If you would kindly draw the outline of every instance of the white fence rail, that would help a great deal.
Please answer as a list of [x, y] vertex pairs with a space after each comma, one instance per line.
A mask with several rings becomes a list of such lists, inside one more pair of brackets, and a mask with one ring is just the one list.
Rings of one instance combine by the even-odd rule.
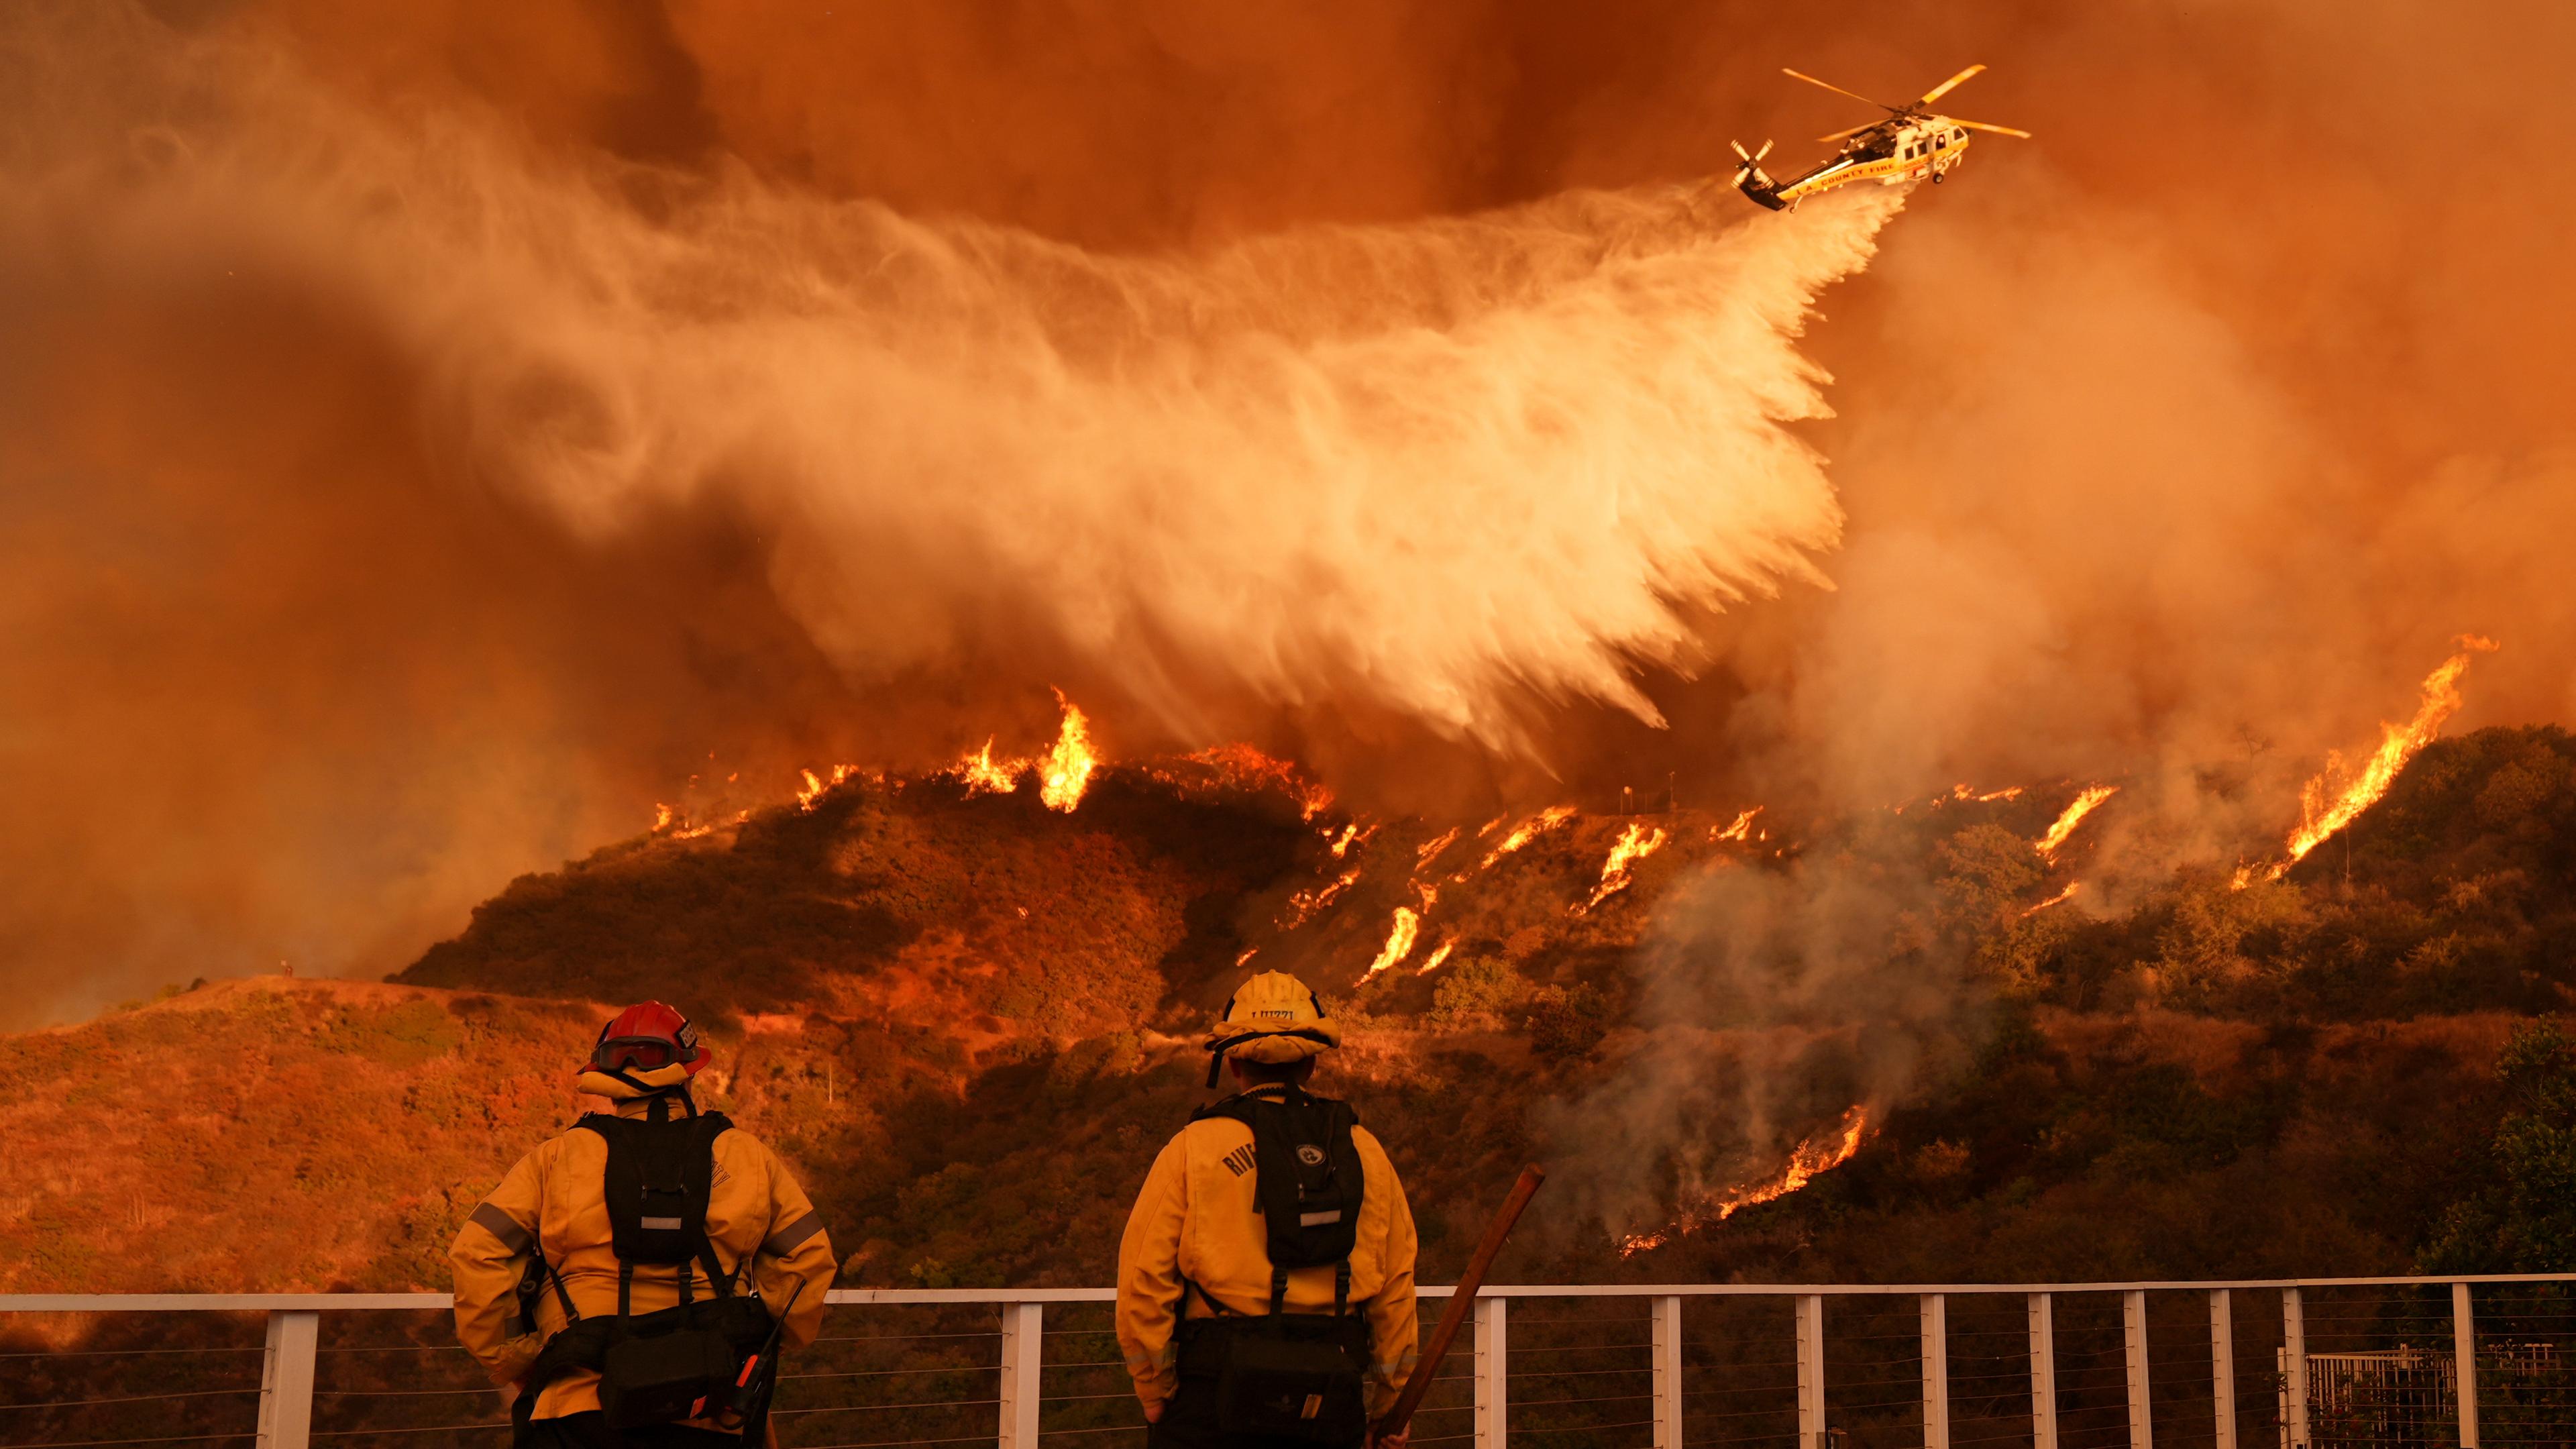
[[[2279, 1449], [2414, 1445], [2501, 1449], [2576, 1443], [2576, 1276], [2518, 1275], [2461, 1279], [2369, 1278], [2193, 1283], [1846, 1285], [1532, 1285], [1489, 1287], [1477, 1305], [1462, 1374], [1425, 1366], [1441, 1382], [1468, 1381], [1415, 1432], [1417, 1444], [1505, 1445], [1518, 1415], [1525, 1441], [1665, 1449], [1702, 1445], [1842, 1449], [1846, 1440], [1952, 1449], [1954, 1428], [1968, 1421], [2005, 1432], [1962, 1436], [1962, 1444], [2022, 1443], [2037, 1449], [2152, 1449], [2159, 1421], [2181, 1442], [2238, 1449], [2241, 1327], [2255, 1326], [2254, 1354], [2273, 1336], [2269, 1317], [2239, 1314], [2249, 1294], [2279, 1315], [2272, 1370], [2241, 1403], [2272, 1402]], [[989, 1381], [993, 1396], [879, 1400], [781, 1409], [788, 1416], [951, 1412], [984, 1425], [953, 1437], [848, 1439], [790, 1424], [781, 1443], [816, 1448], [985, 1443], [1016, 1449], [1141, 1439], [1141, 1422], [1062, 1426], [1067, 1405], [1095, 1418], [1114, 1410], [1126, 1386], [1114, 1349], [1061, 1350], [1051, 1340], [1106, 1342], [1110, 1289], [937, 1290], [839, 1289], [829, 1295], [836, 1323], [931, 1309], [993, 1325], [962, 1332], [837, 1335], [840, 1346], [998, 1339], [997, 1358], [798, 1374], [830, 1385]], [[27, 1315], [265, 1313], [255, 1425], [227, 1432], [82, 1438], [12, 1426], [19, 1413], [149, 1401], [143, 1367], [113, 1392], [66, 1400], [0, 1392], [0, 1446], [142, 1445], [254, 1440], [259, 1449], [309, 1449], [314, 1442], [447, 1432], [474, 1443], [501, 1443], [508, 1432], [497, 1420], [315, 1430], [315, 1398], [473, 1395], [479, 1388], [317, 1389], [320, 1354], [431, 1350], [432, 1343], [325, 1349], [326, 1316], [446, 1310], [445, 1294], [0, 1295], [0, 1334]], [[1839, 1382], [1832, 1370], [1835, 1316], [1900, 1330], [1866, 1336], [1879, 1369], [1916, 1363], [1897, 1377]], [[2098, 1309], [2117, 1298], [2118, 1349], [2078, 1350], [2061, 1341], [2061, 1305]], [[1757, 1332], [1737, 1317], [1721, 1339], [1687, 1339], [1685, 1308], [1709, 1317], [1760, 1299], [1789, 1310]], [[0, 1357], [0, 1383], [36, 1383], [11, 1367], [50, 1357], [116, 1357], [120, 1350], [35, 1350]], [[1525, 1333], [1585, 1325], [1592, 1337], [1642, 1340], [1591, 1344], [1525, 1338], [1517, 1359], [1507, 1330], [1517, 1316]], [[2480, 1293], [2508, 1304], [2505, 1337], [2479, 1336]], [[2115, 1385], [2120, 1404], [2090, 1403], [2080, 1424], [2061, 1417], [2061, 1390], [2107, 1401]], [[1611, 1304], [1611, 1317], [1566, 1318], [1559, 1299]], [[2480, 1440], [2482, 1381], [2501, 1425], [2493, 1442]], [[251, 1394], [247, 1386], [160, 1394], [174, 1400]], [[2199, 1308], [2174, 1301], [2183, 1295], [2206, 1303], [2206, 1360], [2199, 1357]], [[2315, 1333], [2365, 1347], [2311, 1354]], [[1048, 1373], [1092, 1375], [1050, 1398]], [[253, 1353], [248, 1347], [138, 1350], [127, 1353]], [[1607, 1356], [1641, 1350], [1643, 1367], [1601, 1366]], [[2020, 1328], [1963, 1328], [1962, 1313]], [[2162, 1322], [2168, 1356], [2159, 1360], [2151, 1320]], [[1850, 1395], [1893, 1388], [1898, 1398], [1857, 1401]], [[2207, 1362], [2206, 1411], [2195, 1385]], [[1451, 1290], [1422, 1288], [1435, 1305]]]

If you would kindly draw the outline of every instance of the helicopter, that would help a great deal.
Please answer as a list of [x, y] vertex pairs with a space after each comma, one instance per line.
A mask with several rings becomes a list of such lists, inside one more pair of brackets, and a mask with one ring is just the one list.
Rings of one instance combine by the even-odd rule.
[[1927, 109], [1933, 102], [1986, 68], [1974, 63], [1905, 106], [1890, 106], [1787, 67], [1784, 74], [1886, 110], [1889, 117], [1822, 137], [1819, 141], [1842, 143], [1839, 154], [1786, 183], [1775, 182], [1759, 166], [1774, 144], [1767, 139], [1758, 151], [1748, 152], [1740, 142], [1730, 143], [1742, 162], [1734, 177], [1734, 185], [1756, 203], [1774, 211], [1789, 209], [1803, 199], [1840, 186], [1874, 179], [1886, 186], [1928, 177], [1937, 185], [1962, 159], [1975, 131], [2029, 139], [2029, 131], [1940, 115]]

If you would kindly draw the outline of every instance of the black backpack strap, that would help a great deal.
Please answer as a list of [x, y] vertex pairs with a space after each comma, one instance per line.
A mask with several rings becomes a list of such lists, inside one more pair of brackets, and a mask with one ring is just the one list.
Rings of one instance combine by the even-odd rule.
[[1334, 1314], [1338, 1317], [1346, 1315], [1349, 1311], [1350, 1288], [1352, 1275], [1349, 1261], [1346, 1257], [1336, 1267]]
[[[734, 1296], [733, 1275], [723, 1270], [720, 1257], [705, 1230], [704, 1219], [702, 1215], [694, 1226], [698, 1265], [703, 1267], [716, 1297], [722, 1298]], [[693, 1124], [701, 1150], [712, 1166], [714, 1142], [734, 1125], [722, 1112], [695, 1114]], [[684, 1286], [691, 1273], [685, 1264], [680, 1272]], [[736, 1269], [737, 1274], [757, 1251], [756, 1247]], [[709, 1196], [711, 1201], [712, 1180], [710, 1176]], [[687, 1301], [685, 1286], [682, 1302]]]
[[581, 1316], [575, 1307], [558, 1271], [545, 1253], [541, 1239], [533, 1240], [538, 1261], [543, 1264], [546, 1277], [551, 1282], [559, 1303], [566, 1317], [567, 1326], [580, 1320]]

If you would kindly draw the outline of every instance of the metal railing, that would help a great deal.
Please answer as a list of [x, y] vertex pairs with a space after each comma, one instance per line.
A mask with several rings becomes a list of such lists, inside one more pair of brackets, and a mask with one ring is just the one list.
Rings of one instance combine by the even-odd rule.
[[[2000, 1442], [2052, 1449], [2239, 1447], [2268, 1431], [2282, 1449], [2576, 1445], [2576, 1275], [2505, 1275], [2459, 1279], [2389, 1278], [1991, 1285], [1533, 1285], [1488, 1287], [1449, 1364], [1426, 1366], [1439, 1386], [1415, 1427], [1416, 1444], [1653, 1446], [1766, 1445], [1794, 1449], [1957, 1448]], [[264, 1314], [260, 1345], [12, 1350], [1, 1355], [0, 1445], [37, 1449], [253, 1440], [262, 1449], [373, 1439], [418, 1448], [507, 1439], [499, 1398], [443, 1336], [446, 1294], [0, 1295], [0, 1332], [27, 1315]], [[824, 1337], [791, 1367], [777, 1409], [781, 1443], [799, 1449], [987, 1444], [1016, 1449], [1138, 1441], [1144, 1428], [1109, 1327], [1110, 1289], [835, 1289]], [[256, 1352], [260, 1381], [199, 1388], [156, 1355], [233, 1355], [244, 1370]], [[325, 1326], [367, 1314], [410, 1314], [412, 1337], [398, 1343], [326, 1343]], [[21, 1394], [44, 1360], [103, 1361], [66, 1380], [75, 1398]], [[320, 1384], [319, 1364], [408, 1355], [359, 1387]], [[80, 1408], [118, 1416], [109, 1435], [48, 1428]], [[422, 1404], [462, 1402], [463, 1418], [391, 1423]], [[257, 1414], [228, 1429], [208, 1418], [256, 1393]], [[422, 1361], [436, 1361], [455, 1385], [420, 1388]], [[332, 1404], [333, 1425], [316, 1429], [316, 1400]], [[1451, 1290], [1425, 1287], [1426, 1317]], [[172, 1432], [131, 1433], [138, 1414]], [[870, 1332], [838, 1332], [855, 1315]]]

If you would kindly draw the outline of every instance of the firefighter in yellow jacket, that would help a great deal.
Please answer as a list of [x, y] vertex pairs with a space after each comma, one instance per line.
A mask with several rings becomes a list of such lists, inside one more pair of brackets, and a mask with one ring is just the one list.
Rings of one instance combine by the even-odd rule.
[[[472, 1215], [451, 1248], [458, 1337], [513, 1399], [519, 1449], [584, 1449], [621, 1443], [634, 1449], [739, 1449], [746, 1423], [758, 1428], [760, 1385], [774, 1382], [776, 1353], [813, 1340], [835, 1264], [820, 1218], [785, 1166], [761, 1142], [714, 1113], [698, 1113], [687, 1084], [711, 1057], [684, 1016], [657, 1001], [624, 1010], [604, 1027], [578, 1086], [613, 1103], [614, 1114], [595, 1114], [525, 1155]], [[666, 1363], [706, 1345], [690, 1335], [715, 1334], [730, 1352], [736, 1384], [718, 1384], [704, 1354], [676, 1373]], [[648, 1338], [648, 1343], [602, 1381], [610, 1342]]]
[[1309, 988], [1288, 974], [1255, 975], [1231, 998], [1208, 1039], [1211, 1087], [1222, 1064], [1243, 1090], [1202, 1110], [1159, 1153], [1136, 1203], [1121, 1243], [1115, 1329], [1149, 1424], [1148, 1449], [1378, 1443], [1400, 1449], [1400, 1437], [1371, 1441], [1367, 1425], [1390, 1404], [1416, 1366], [1415, 1225], [1388, 1154], [1345, 1104], [1307, 1093], [1321, 1051], [1339, 1046], [1339, 1032]]

